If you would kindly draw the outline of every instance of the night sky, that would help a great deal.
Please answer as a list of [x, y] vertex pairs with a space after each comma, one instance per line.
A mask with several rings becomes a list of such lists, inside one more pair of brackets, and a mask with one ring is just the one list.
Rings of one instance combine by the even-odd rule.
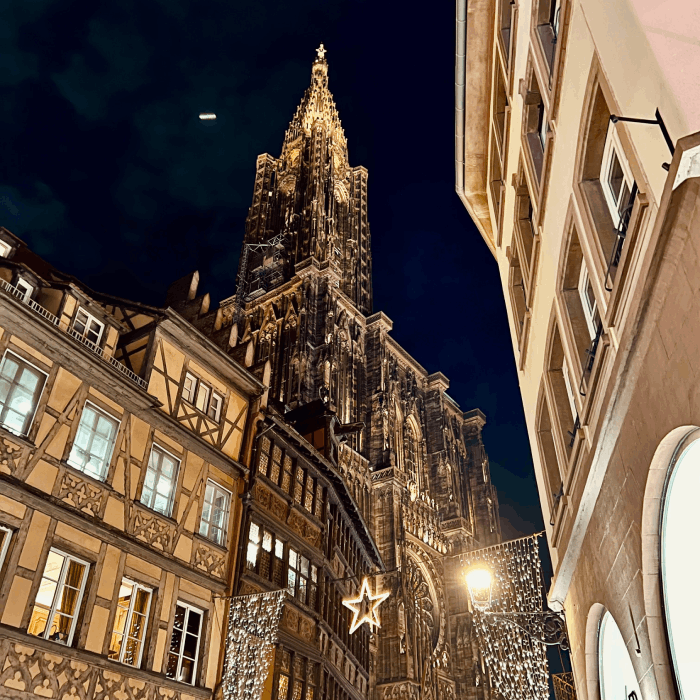
[[[424, 7], [384, 0], [242, 0], [107, 2], [31, 0], [5, 0], [0, 9], [0, 120], [0, 223], [57, 267], [76, 276], [97, 290], [152, 304], [162, 304], [168, 284], [194, 269], [201, 271], [200, 291], [210, 291], [213, 306], [233, 293], [245, 218], [251, 201], [256, 155], [266, 152], [278, 157], [286, 128], [308, 84], [316, 47], [323, 41], [328, 51], [329, 81], [348, 140], [351, 166], [363, 165], [369, 169], [369, 218], [372, 233], [375, 311], [382, 310], [395, 322], [392, 334], [429, 372], [442, 371], [451, 381], [450, 394], [465, 411], [478, 406], [488, 417], [484, 434], [494, 482], [499, 490], [504, 539], [543, 529], [502, 293], [495, 262], [454, 191], [454, 6], [449, 2]], [[217, 122], [201, 122], [197, 115], [205, 110], [218, 114]]]

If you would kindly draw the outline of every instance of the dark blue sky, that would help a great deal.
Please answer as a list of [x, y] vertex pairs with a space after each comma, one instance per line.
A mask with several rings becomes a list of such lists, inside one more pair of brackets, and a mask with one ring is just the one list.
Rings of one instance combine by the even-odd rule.
[[[253, 0], [196, 2], [192, 0], [130, 1], [5, 0], [0, 9], [0, 121], [0, 224], [22, 237], [40, 255], [99, 290], [159, 305], [170, 282], [197, 267], [214, 303], [233, 294], [244, 221], [251, 198], [256, 155], [265, 152], [279, 155], [285, 129], [308, 83], [316, 46], [323, 41], [328, 50], [329, 80], [348, 139], [351, 165], [365, 165], [369, 171], [369, 215], [372, 234], [375, 308], [394, 320], [393, 336], [430, 372], [440, 370], [451, 379], [450, 395], [466, 410], [479, 406], [488, 416], [485, 438], [494, 482], [499, 489], [505, 538], [543, 529], [497, 266], [454, 191], [454, 8], [450, 2], [427, 7], [385, 0]], [[216, 112], [216, 123], [199, 121], [200, 111]]]

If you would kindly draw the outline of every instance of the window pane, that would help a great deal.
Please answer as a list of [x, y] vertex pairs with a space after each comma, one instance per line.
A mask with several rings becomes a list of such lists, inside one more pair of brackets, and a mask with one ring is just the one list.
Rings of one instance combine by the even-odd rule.
[[141, 502], [152, 509], [169, 516], [171, 512], [174, 493], [179, 465], [179, 461], [166, 454], [158, 446], [153, 446], [150, 457], [141, 497]]
[[615, 201], [619, 202], [620, 194], [624, 178], [622, 167], [614, 149], [611, 155], [611, 160], [608, 178], [608, 184]]
[[209, 394], [209, 389], [205, 384], [200, 383], [197, 393], [196, 403], [196, 407], [201, 411], [205, 412], [208, 404]]

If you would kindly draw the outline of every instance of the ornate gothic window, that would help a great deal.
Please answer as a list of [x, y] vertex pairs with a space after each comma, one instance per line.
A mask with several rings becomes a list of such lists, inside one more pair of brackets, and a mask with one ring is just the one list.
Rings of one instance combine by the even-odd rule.
[[406, 433], [405, 470], [409, 477], [415, 484], [416, 491], [420, 491], [420, 446], [417, 431], [414, 423], [412, 419], [406, 420]]

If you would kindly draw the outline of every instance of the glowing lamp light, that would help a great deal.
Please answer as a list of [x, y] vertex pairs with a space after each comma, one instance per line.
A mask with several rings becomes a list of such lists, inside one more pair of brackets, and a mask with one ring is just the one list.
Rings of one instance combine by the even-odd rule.
[[217, 116], [213, 113], [200, 113], [199, 115], [199, 119], [202, 120], [216, 120]]
[[476, 565], [468, 570], [465, 576], [467, 585], [472, 602], [475, 607], [483, 611], [487, 610], [490, 606], [491, 602], [491, 595], [493, 580], [492, 572], [484, 565]]
[[350, 634], [354, 633], [363, 623], [367, 622], [371, 629], [380, 627], [380, 621], [377, 610], [380, 604], [390, 595], [389, 590], [372, 595], [369, 588], [369, 581], [366, 576], [362, 582], [360, 592], [357, 598], [343, 600], [342, 604], [353, 612], [353, 618], [349, 629]]

